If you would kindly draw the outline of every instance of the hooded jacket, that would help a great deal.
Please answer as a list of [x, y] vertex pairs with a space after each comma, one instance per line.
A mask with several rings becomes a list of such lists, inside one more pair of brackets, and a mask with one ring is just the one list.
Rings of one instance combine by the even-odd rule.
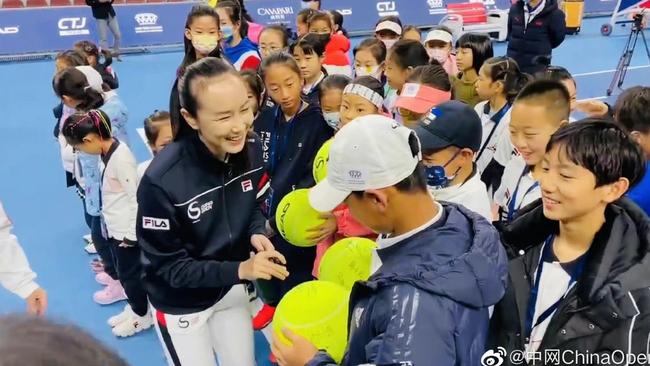
[[[442, 365], [479, 365], [484, 349], [488, 327], [488, 307], [497, 303], [505, 292], [507, 269], [507, 258], [496, 231], [484, 218], [456, 204], [442, 203], [444, 211], [440, 220], [422, 231], [389, 247], [377, 251], [383, 266], [365, 282], [357, 282], [353, 288], [350, 301], [348, 349], [341, 365], [406, 365], [419, 366]], [[322, 351], [307, 366], [335, 365], [334, 361]]]
[[523, 72], [533, 74], [545, 66], [537, 60], [540, 56], [550, 61], [553, 49], [559, 46], [564, 40], [566, 33], [566, 22], [564, 13], [559, 9], [557, 0], [546, 0], [543, 10], [526, 24], [526, 20], [524, 7], [527, 6], [524, 1], [520, 0], [510, 7], [508, 22], [508, 42], [507, 55], [515, 59]]
[[[560, 302], [556, 312], [552, 317], [538, 350], [543, 355], [548, 350], [570, 351], [581, 354], [612, 354], [616, 351], [637, 355], [647, 353], [650, 324], [650, 222], [647, 216], [635, 205], [625, 198], [608, 206], [605, 213], [606, 221], [595, 237], [582, 273], [577, 282]], [[512, 260], [509, 265], [509, 285], [505, 296], [496, 307], [491, 323], [490, 348], [503, 347], [509, 355], [516, 350], [523, 350], [527, 342], [523, 332], [532, 282], [541, 253], [542, 245], [546, 238], [559, 230], [559, 223], [544, 217], [542, 204], [540, 200], [521, 210], [520, 215], [503, 231], [503, 239], [513, 252], [527, 250], [524, 255]], [[510, 365], [507, 356], [503, 365]]]

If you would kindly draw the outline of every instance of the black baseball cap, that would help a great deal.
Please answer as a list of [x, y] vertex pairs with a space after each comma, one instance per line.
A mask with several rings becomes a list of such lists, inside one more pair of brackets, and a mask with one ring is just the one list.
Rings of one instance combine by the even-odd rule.
[[465, 103], [458, 101], [450, 101], [442, 103], [431, 109], [430, 113], [423, 119], [414, 130], [420, 141], [422, 150], [439, 150], [451, 146], [455, 146], [459, 148], [469, 148], [476, 153], [480, 148], [482, 137], [482, 125], [481, 120], [473, 108]]

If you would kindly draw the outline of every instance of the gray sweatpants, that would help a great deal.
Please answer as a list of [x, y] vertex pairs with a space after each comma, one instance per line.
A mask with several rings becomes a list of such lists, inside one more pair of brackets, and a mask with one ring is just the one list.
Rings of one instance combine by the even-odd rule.
[[109, 19], [96, 19], [97, 22], [100, 40], [100, 47], [103, 49], [108, 49], [108, 29], [112, 32], [114, 40], [113, 49], [113, 54], [119, 54], [119, 45], [121, 37], [118, 21], [116, 17], [109, 16]]

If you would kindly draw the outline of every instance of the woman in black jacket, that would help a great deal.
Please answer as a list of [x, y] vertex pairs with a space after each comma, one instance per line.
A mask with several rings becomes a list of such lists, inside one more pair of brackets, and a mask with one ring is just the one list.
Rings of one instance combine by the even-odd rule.
[[[205, 58], [188, 67], [180, 82], [181, 111], [191, 130], [184, 138], [169, 145], [155, 157], [141, 181], [138, 193], [138, 223], [137, 234], [143, 254], [144, 282], [154, 313], [161, 342], [172, 365], [215, 365], [214, 349], [221, 365], [254, 366], [253, 333], [248, 305], [249, 298], [244, 285], [247, 281], [276, 278], [283, 280], [288, 276], [285, 257], [276, 251], [270, 241], [264, 236], [266, 219], [261, 207], [269, 183], [264, 170], [259, 139], [248, 133], [253, 121], [244, 81], [228, 63], [215, 58]], [[257, 250], [257, 254], [250, 256], [252, 250]]]
[[542, 56], [548, 63], [551, 58], [552, 50], [560, 45], [564, 40], [566, 32], [566, 22], [564, 13], [559, 9], [557, 0], [518, 0], [510, 9], [508, 21], [508, 41], [507, 56], [516, 60], [522, 72], [534, 74], [544, 68], [544, 64], [538, 60]]
[[[513, 354], [529, 352], [529, 364], [614, 364], [621, 356], [646, 354], [650, 327], [650, 220], [636, 205], [620, 197], [643, 176], [645, 165], [641, 150], [619, 127], [602, 120], [584, 120], [564, 127], [554, 134], [549, 143], [540, 179], [543, 198], [522, 210], [519, 215], [503, 232], [504, 241], [512, 256], [521, 255], [510, 261], [509, 284], [505, 296], [495, 308], [492, 319], [489, 346], [492, 351], [491, 357], [500, 358], [499, 347], [503, 347], [508, 357], [501, 357], [507, 365], [521, 364]], [[565, 358], [555, 362], [547, 357], [554, 352]], [[599, 358], [581, 359], [584, 355]]]

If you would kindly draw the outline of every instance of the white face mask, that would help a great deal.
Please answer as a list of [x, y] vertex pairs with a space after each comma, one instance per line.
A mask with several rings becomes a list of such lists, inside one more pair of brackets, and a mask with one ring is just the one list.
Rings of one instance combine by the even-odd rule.
[[431, 59], [435, 59], [437, 61], [442, 65], [446, 62], [449, 56], [449, 52], [445, 49], [441, 48], [428, 48], [426, 49], [427, 53]]
[[387, 50], [390, 50], [395, 44], [400, 39], [385, 39], [381, 41], [385, 44]]
[[382, 74], [382, 72], [379, 65], [375, 66], [369, 67], [359, 67], [355, 68], [355, 73], [356, 77], [367, 76], [371, 76], [378, 80], [381, 80]]
[[325, 112], [324, 111], [323, 116], [328, 125], [332, 128], [336, 130], [340, 121], [340, 112]]

